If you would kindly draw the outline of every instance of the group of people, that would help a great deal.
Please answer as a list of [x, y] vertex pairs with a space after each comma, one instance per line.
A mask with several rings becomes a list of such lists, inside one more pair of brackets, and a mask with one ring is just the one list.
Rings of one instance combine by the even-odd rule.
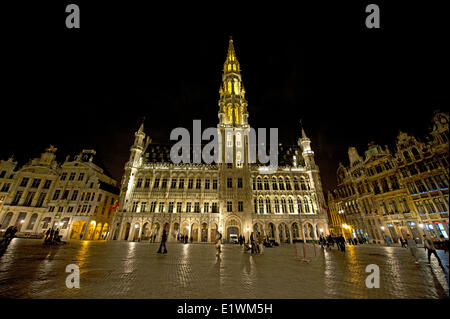
[[44, 244], [48, 245], [51, 244], [60, 244], [64, 242], [61, 239], [62, 236], [58, 234], [60, 233], [59, 229], [58, 227], [55, 231], [53, 228], [49, 228], [45, 233], [44, 242]]
[[263, 243], [264, 241], [259, 231], [256, 235], [253, 231], [250, 236], [250, 238], [249, 242], [245, 242], [245, 238], [243, 235], [240, 244], [244, 246], [244, 252], [254, 254], [262, 254], [263, 252]]
[[[325, 247], [330, 249], [336, 244], [337, 247], [339, 251], [345, 252], [346, 241], [344, 237], [342, 235], [336, 236], [332, 236], [331, 234], [326, 237], [322, 235], [320, 235], [319, 239], [319, 243], [323, 249]], [[356, 237], [353, 241], [353, 239], [347, 241], [348, 245], [349, 244], [357, 245], [357, 241]]]
[[177, 240], [181, 242], [182, 243], [187, 244], [189, 240], [191, 244], [193, 242], [193, 238], [191, 235], [190, 239], [188, 235], [184, 235], [179, 233], [177, 236]]

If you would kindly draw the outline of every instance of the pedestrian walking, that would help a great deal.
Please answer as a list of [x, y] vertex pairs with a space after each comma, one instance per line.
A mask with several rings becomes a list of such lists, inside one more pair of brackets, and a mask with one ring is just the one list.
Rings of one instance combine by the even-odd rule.
[[407, 245], [410, 250], [411, 253], [415, 260], [415, 264], [419, 264], [417, 256], [417, 244], [414, 238], [413, 239], [409, 233], [407, 236]]
[[433, 241], [430, 239], [424, 234], [423, 236], [424, 240], [424, 249], [427, 250], [428, 259], [428, 263], [430, 266], [431, 262], [431, 255], [433, 254], [436, 258], [438, 261], [441, 268], [443, 268], [443, 266], [441, 260], [437, 254], [436, 251]]
[[221, 252], [222, 252], [222, 248], [221, 244], [222, 234], [219, 232], [217, 232], [216, 243], [216, 256], [220, 256]]
[[[157, 252], [157, 253], [161, 253], [166, 254], [167, 252], [166, 244], [167, 238], [167, 234], [165, 229], [164, 228], [162, 235], [160, 246]], [[162, 253], [162, 247], [164, 247], [164, 251]]]
[[406, 240], [403, 240], [403, 238], [400, 238], [401, 247], [404, 248], [406, 248]]

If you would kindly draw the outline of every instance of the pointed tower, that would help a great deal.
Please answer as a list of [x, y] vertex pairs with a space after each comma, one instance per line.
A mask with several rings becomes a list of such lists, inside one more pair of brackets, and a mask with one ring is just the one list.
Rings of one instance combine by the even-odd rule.
[[128, 206], [130, 197], [134, 188], [135, 175], [137, 171], [141, 164], [142, 159], [141, 158], [143, 152], [145, 148], [145, 142], [144, 123], [145, 117], [138, 130], [135, 134], [134, 142], [130, 149], [130, 154], [129, 161], [125, 165], [123, 178], [121, 184], [121, 191], [120, 210], [126, 209]]
[[298, 144], [301, 148], [302, 150], [302, 154], [304, 158], [307, 169], [309, 169], [314, 168], [315, 164], [314, 157], [314, 153], [312, 150], [310, 145], [311, 143], [310, 139], [307, 136], [305, 132], [301, 121], [300, 120], [301, 127], [301, 131], [302, 137], [298, 139]]
[[311, 148], [311, 140], [307, 136], [301, 121], [299, 122], [302, 126], [301, 133], [302, 137], [298, 139], [298, 144], [302, 149], [302, 155], [305, 161], [305, 168], [306, 172], [309, 176], [313, 190], [316, 192], [317, 197], [313, 200], [318, 202], [316, 204], [317, 209], [316, 212], [322, 213], [326, 213], [326, 210], [324, 208], [325, 200], [323, 192], [319, 169], [318, 165], [315, 164], [314, 156], [314, 152]]
[[245, 91], [242, 82], [240, 70], [240, 65], [237, 59], [232, 38], [230, 37], [228, 50], [224, 65], [222, 77], [222, 82], [219, 90], [220, 96], [218, 104], [219, 108], [218, 116], [219, 118], [218, 128], [219, 132], [220, 150], [219, 154], [222, 165], [231, 164], [238, 168], [247, 167], [248, 161], [248, 151], [245, 146], [248, 142], [248, 138], [246, 135], [247, 129], [249, 128], [248, 121], [247, 102], [245, 98]]
[[230, 37], [227, 55], [224, 65], [222, 79], [222, 83], [219, 90], [220, 95], [219, 104], [219, 125], [230, 127], [240, 127], [248, 125], [247, 101], [245, 99], [245, 90], [242, 83], [240, 69], [240, 65], [237, 59], [232, 38]]

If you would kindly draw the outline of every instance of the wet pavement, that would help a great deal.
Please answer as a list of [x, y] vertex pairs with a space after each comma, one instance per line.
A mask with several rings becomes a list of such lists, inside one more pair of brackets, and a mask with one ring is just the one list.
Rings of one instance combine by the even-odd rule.
[[[416, 265], [407, 249], [396, 247], [384, 247], [368, 245], [349, 246], [344, 254], [336, 249], [324, 250], [317, 246], [308, 245], [306, 252], [311, 262], [305, 263], [295, 257], [295, 245], [289, 245], [273, 248], [265, 248], [262, 256], [243, 253], [239, 245], [223, 245], [222, 257], [217, 259], [214, 244], [190, 244], [168, 243], [168, 255], [160, 255], [156, 253], [159, 243], [101, 241], [73, 241], [66, 245], [49, 247], [42, 244], [42, 240], [14, 239], [0, 258], [0, 297], [9, 298], [286, 298], [449, 298], [448, 278], [432, 256], [432, 264], [428, 266], [424, 249], [419, 249], [420, 263]], [[380, 288], [367, 289], [365, 268], [370, 264], [377, 264], [380, 270]], [[66, 267], [71, 263], [80, 267], [80, 288], [66, 288]], [[303, 247], [300, 243], [297, 248], [303, 255]], [[443, 263], [448, 264], [448, 255], [442, 254], [447, 260]]]

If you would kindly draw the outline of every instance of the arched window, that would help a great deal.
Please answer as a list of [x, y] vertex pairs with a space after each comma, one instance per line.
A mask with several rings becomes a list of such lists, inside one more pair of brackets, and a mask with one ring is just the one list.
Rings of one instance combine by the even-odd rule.
[[287, 213], [287, 207], [285, 198], [283, 198], [281, 199], [282, 213]]
[[262, 190], [262, 182], [260, 177], [258, 177], [257, 180], [257, 188], [258, 190]]
[[274, 201], [275, 213], [278, 213], [276, 214], [280, 213], [279, 201], [277, 197], [275, 197]]
[[405, 157], [406, 162], [410, 162], [412, 161], [410, 155], [407, 151], [404, 151], [403, 153], [404, 159]]
[[266, 176], [264, 179], [264, 190], [269, 190], [269, 184], [268, 179]]
[[227, 90], [228, 88], [228, 93], [231, 94], [232, 92], [232, 85], [231, 81], [228, 81]]
[[310, 198], [306, 197], [304, 199], [304, 209], [305, 213], [310, 213], [309, 199]]
[[37, 212], [36, 214], [35, 212], [31, 217], [28, 224], [27, 229], [28, 230], [33, 229], [37, 218], [38, 216]]
[[291, 185], [290, 178], [288, 177], [286, 177], [286, 182], [285, 180], [286, 184], [286, 190], [292, 190]]
[[278, 190], [276, 178], [274, 176], [272, 179], [272, 189], [274, 190]]
[[294, 213], [294, 206], [293, 201], [290, 197], [288, 200], [289, 209], [289, 213]]
[[234, 82], [234, 92], [237, 96], [239, 93], [239, 83], [237, 79], [235, 79]]
[[231, 64], [228, 64], [228, 71], [231, 71]]
[[[237, 147], [241, 147], [242, 143], [241, 137], [241, 133], [238, 132], [236, 135], [236, 145]], [[236, 114], [237, 115], [237, 111]], [[237, 116], [236, 117], [237, 120]]]
[[300, 182], [301, 190], [307, 190], [306, 185], [306, 183], [304, 178], [300, 178]]
[[412, 150], [411, 150], [413, 155], [416, 160], [419, 160], [420, 159], [420, 155], [417, 149], [416, 148], [412, 148]]
[[299, 214], [302, 213], [304, 213], [302, 205], [302, 202], [301, 197], [298, 197], [297, 200], [297, 209]]
[[232, 135], [231, 133], [227, 133], [227, 147], [232, 147]]
[[270, 199], [268, 196], [266, 199], [266, 213], [270, 213], [268, 214], [272, 213], [271, 208], [271, 204]]
[[259, 201], [259, 212], [260, 214], [264, 214], [264, 203], [263, 198], [260, 198]]
[[278, 184], [279, 182], [279, 189], [281, 190], [285, 190], [283, 178], [279, 177]]
[[233, 64], [233, 70], [236, 71], [236, 66], [237, 65]]
[[300, 189], [299, 186], [297, 177], [294, 177], [294, 190], [299, 190]]

